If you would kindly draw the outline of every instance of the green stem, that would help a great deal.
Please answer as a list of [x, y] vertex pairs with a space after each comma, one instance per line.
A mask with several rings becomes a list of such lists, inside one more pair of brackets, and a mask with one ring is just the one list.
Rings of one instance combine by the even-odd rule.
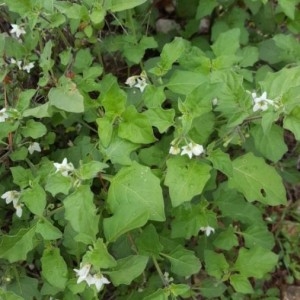
[[165, 278], [159, 265], [156, 258], [153, 256], [152, 255], [152, 259], [155, 267], [164, 285], [164, 286], [168, 286], [168, 283]]
[[127, 15], [130, 26], [131, 32], [132, 30], [132, 35], [134, 36], [136, 43], [137, 41], [136, 32], [133, 20], [132, 11], [130, 8], [127, 12]]
[[64, 210], [64, 206], [60, 206], [62, 207], [59, 207], [51, 211], [46, 215], [49, 217], [50, 217], [55, 214], [63, 210]]

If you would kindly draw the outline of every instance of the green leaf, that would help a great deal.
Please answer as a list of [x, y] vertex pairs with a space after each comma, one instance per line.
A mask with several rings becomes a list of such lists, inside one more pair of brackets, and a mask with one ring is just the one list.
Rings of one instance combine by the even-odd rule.
[[171, 68], [173, 63], [177, 61], [184, 52], [186, 48], [187, 44], [187, 43], [183, 38], [179, 37], [175, 37], [173, 41], [171, 43], [165, 44], [161, 52], [160, 58], [161, 56], [161, 58], [158, 64], [155, 68], [154, 68], [149, 71], [153, 73], [157, 76], [162, 76], [166, 74]]
[[44, 219], [39, 219], [36, 226], [36, 233], [40, 233], [44, 240], [53, 240], [60, 239], [62, 236], [62, 234], [60, 230], [56, 227], [51, 224], [47, 219], [43, 218]]
[[238, 257], [234, 265], [234, 269], [240, 272], [242, 276], [249, 277], [262, 278], [276, 266], [278, 260], [278, 256], [262, 247], [257, 246], [250, 249], [241, 248], [239, 251]]
[[61, 291], [65, 289], [68, 278], [68, 272], [67, 265], [63, 258], [60, 254], [60, 252], [58, 248], [51, 248], [49, 249], [45, 249], [43, 253], [43, 255], [41, 259], [42, 269], [42, 276], [54, 287]]
[[19, 296], [12, 292], [5, 290], [1, 288], [0, 289], [0, 296], [2, 300], [24, 300], [24, 298]]
[[135, 163], [131, 166], [122, 168], [112, 180], [108, 193], [108, 199], [107, 201], [112, 211], [114, 212], [118, 210], [120, 205], [126, 204], [128, 211], [131, 206], [133, 210], [139, 206], [150, 212], [150, 219], [156, 221], [165, 221], [164, 207], [164, 203], [159, 179], [151, 172], [150, 168]]
[[49, 102], [50, 105], [67, 112], [77, 113], [81, 113], [84, 112], [84, 100], [83, 96], [82, 96], [74, 83], [69, 79], [64, 79], [60, 80], [60, 86], [58, 87], [51, 88], [48, 94]]
[[192, 296], [191, 287], [189, 285], [185, 284], [175, 284], [171, 283], [169, 287], [170, 290], [172, 295], [177, 296], [183, 296], [183, 298], [186, 298], [186, 294], [190, 291], [189, 296]]
[[25, 147], [22, 147], [18, 148], [12, 152], [9, 156], [12, 161], [21, 161], [25, 160], [28, 155], [28, 149]]
[[[22, 300], [40, 299], [41, 297], [41, 293], [40, 295], [38, 284], [39, 286], [39, 281], [35, 278], [30, 277], [26, 276], [20, 272], [18, 277], [17, 280], [14, 280], [9, 283], [6, 288], [12, 292], [16, 293], [17, 295], [22, 296]], [[2, 298], [1, 295], [1, 291], [0, 294], [0, 299], [11, 299], [9, 298]], [[19, 298], [12, 298], [15, 299], [21, 299]]]
[[107, 0], [109, 1], [105, 1], [105, 5], [104, 6], [106, 10], [109, 10], [113, 12], [117, 12], [133, 8], [142, 4], [146, 2], [146, 0], [130, 0], [126, 1], [120, 0]]
[[20, 112], [22, 112], [29, 107], [30, 103], [32, 98], [36, 92], [36, 90], [34, 89], [29, 89], [24, 91], [23, 91], [19, 94], [18, 101], [15, 108]]
[[230, 226], [224, 231], [223, 231], [217, 235], [213, 242], [214, 246], [221, 249], [227, 250], [227, 251], [239, 245], [238, 239], [234, 232], [234, 230], [232, 226]]
[[[115, 216], [105, 220], [104, 224], [104, 228], [106, 236], [109, 240], [114, 240], [120, 235], [130, 230], [144, 225], [148, 219], [152, 220], [161, 221], [165, 221], [164, 208], [164, 204], [159, 179], [155, 176], [154, 176], [149, 168], [134, 163], [132, 166], [122, 168], [112, 181], [108, 193], [108, 198], [107, 202]], [[125, 210], [127, 214], [123, 214]]]
[[300, 107], [296, 108], [287, 116], [284, 119], [283, 127], [286, 129], [290, 130], [298, 141], [300, 140]]
[[91, 65], [93, 61], [93, 57], [90, 52], [90, 49], [88, 48], [83, 48], [85, 49], [80, 49], [76, 54], [75, 60], [73, 64], [73, 67], [77, 73], [81, 72], [86, 69]]
[[261, 87], [262, 87], [262, 91], [267, 91], [268, 93], [268, 98], [271, 99], [276, 99], [286, 93], [293, 87], [299, 86], [300, 84], [300, 68], [298, 65], [297, 67], [291, 68], [285, 68], [275, 73], [273, 73], [269, 72], [265, 78], [263, 82], [260, 83]]
[[39, 122], [34, 121], [34, 120], [31, 119], [27, 121], [25, 127], [22, 128], [21, 133], [24, 137], [31, 137], [34, 139], [36, 139], [46, 134], [47, 133], [47, 129], [46, 126]]
[[101, 95], [100, 100], [105, 109], [105, 114], [110, 117], [113, 116], [119, 116], [125, 109], [125, 105], [127, 98], [126, 93], [122, 90], [121, 90], [115, 77], [111, 75], [107, 75], [102, 79], [101, 84]]
[[13, 182], [21, 188], [26, 188], [29, 184], [34, 178], [30, 169], [24, 169], [24, 168], [20, 166], [15, 166], [17, 167], [12, 167], [10, 168], [13, 178]]
[[91, 161], [82, 165], [81, 165], [78, 171], [79, 172], [79, 176], [82, 180], [91, 179], [95, 177], [96, 177], [99, 172], [104, 171], [102, 170], [108, 167], [108, 165], [107, 164], [97, 161]]
[[106, 157], [114, 164], [129, 165], [131, 165], [132, 161], [130, 157], [131, 152], [140, 147], [139, 146], [139, 145], [130, 142], [117, 136], [117, 134], [113, 134], [112, 139], [109, 146], [106, 148], [104, 148], [100, 146], [101, 152], [103, 152]]
[[123, 138], [130, 141], [134, 143], [148, 144], [153, 142], [156, 140], [153, 134], [152, 128], [150, 123], [148, 119], [144, 114], [138, 113], [134, 106], [128, 106], [126, 110], [122, 115], [122, 121], [119, 125], [118, 132], [119, 137]]
[[281, 58], [281, 61], [288, 62], [292, 62], [296, 60], [298, 61], [300, 58], [299, 52], [300, 50], [300, 46], [297, 40], [293, 35], [282, 34], [278, 34], [273, 37], [273, 41], [275, 41], [276, 46], [280, 49], [279, 52], [280, 50], [279, 58]]
[[137, 43], [135, 38], [132, 36], [124, 36], [123, 39], [125, 43], [124, 47], [123, 48], [123, 54], [126, 58], [126, 59], [135, 64], [137, 64], [141, 61], [145, 54], [146, 49], [155, 48], [157, 47], [157, 43], [153, 37], [151, 37], [143, 36], [141, 40]]
[[232, 162], [230, 158], [229, 154], [225, 153], [220, 149], [219, 148], [209, 153], [208, 160], [210, 160], [212, 163], [214, 168], [220, 171], [226, 175], [228, 177], [232, 176], [233, 172]]
[[158, 256], [161, 251], [163, 250], [163, 246], [161, 244], [159, 240], [159, 236], [155, 228], [151, 223], [150, 225], [149, 225], [143, 229], [142, 233], [135, 239], [135, 243], [138, 249], [138, 253], [149, 256]]
[[187, 157], [178, 156], [167, 159], [167, 172], [165, 180], [165, 185], [169, 187], [169, 193], [171, 198], [172, 206], [174, 207], [178, 206], [184, 202], [189, 201], [195, 196], [201, 194], [206, 183], [209, 179], [211, 175], [210, 174], [211, 167], [195, 159], [190, 159]]
[[25, 203], [26, 207], [34, 214], [39, 216], [43, 216], [44, 210], [46, 206], [46, 194], [44, 190], [39, 184], [35, 183], [33, 183], [31, 187], [22, 192], [21, 197], [21, 201]]
[[228, 182], [230, 188], [235, 188], [243, 194], [249, 202], [255, 201], [256, 200], [268, 205], [278, 205], [286, 203], [286, 192], [281, 178], [273, 167], [267, 165], [262, 158], [255, 157], [252, 153], [248, 153], [239, 157], [233, 161], [233, 175]]
[[145, 89], [142, 95], [142, 97], [147, 108], [160, 108], [162, 103], [165, 101], [166, 97], [165, 93], [164, 92], [164, 87], [162, 86], [156, 87], [158, 86], [153, 85], [149, 85], [148, 84], [147, 89]]
[[172, 229], [171, 233], [171, 237], [174, 238], [182, 237], [189, 240], [192, 236], [197, 236], [201, 227], [205, 227], [209, 225], [212, 227], [216, 227], [217, 223], [216, 216], [213, 212], [208, 210], [205, 206], [206, 205], [203, 200], [201, 203], [197, 204], [186, 203], [186, 204], [176, 207], [173, 211], [173, 215], [174, 217], [171, 224]]
[[212, 109], [211, 101], [212, 99], [212, 90], [210, 85], [203, 83], [187, 95], [187, 96], [184, 102], [179, 102], [179, 109], [184, 115], [188, 115], [189, 117], [194, 118], [201, 116], [211, 111]]
[[198, 20], [202, 19], [203, 17], [211, 15], [211, 14], [216, 6], [218, 6], [218, 1], [216, 0], [203, 0], [201, 1], [200, 1], [197, 9], [196, 18]]
[[246, 46], [239, 51], [238, 54], [240, 57], [239, 65], [244, 68], [253, 66], [259, 59], [259, 53], [257, 47], [250, 46]]
[[99, 6], [94, 6], [90, 15], [91, 22], [94, 24], [99, 24], [104, 21], [104, 19], [106, 15], [106, 10], [102, 8], [104, 7]]
[[101, 142], [104, 147], [108, 147], [111, 141], [112, 136], [113, 132], [113, 123], [111, 119], [106, 116], [102, 117], [104, 118], [100, 118], [96, 119], [96, 122], [98, 126], [98, 135]]
[[208, 299], [213, 298], [221, 297], [227, 289], [228, 287], [220, 280], [218, 280], [211, 278], [207, 279], [202, 280], [200, 290], [201, 295], [208, 298]]
[[47, 179], [45, 187], [45, 190], [51, 193], [53, 197], [60, 193], [65, 194], [63, 195], [68, 195], [69, 192], [73, 184], [73, 180], [71, 177], [67, 177], [60, 174], [61, 173], [57, 173], [55, 174], [51, 174]]
[[54, 62], [51, 58], [53, 44], [52, 40], [48, 40], [43, 49], [43, 52], [41, 53], [39, 65], [42, 69], [43, 70], [44, 76], [50, 76], [46, 73], [51, 70], [54, 64]]
[[268, 132], [264, 132], [262, 126], [258, 125], [252, 128], [250, 132], [254, 140], [255, 148], [266, 158], [274, 162], [278, 162], [287, 151], [288, 150], [287, 146], [284, 141], [284, 133], [282, 128], [275, 124], [274, 123]]
[[214, 131], [216, 127], [216, 118], [214, 113], [212, 112], [207, 112], [209, 113], [202, 114], [202, 112], [200, 116], [196, 117], [192, 120], [192, 124], [189, 133], [190, 138], [195, 142], [199, 144], [207, 144], [208, 141], [211, 135]]
[[30, 116], [35, 117], [40, 119], [41, 118], [50, 117], [52, 114], [52, 108], [50, 107], [48, 102], [33, 108], [26, 109], [23, 114], [23, 117], [28, 117]]
[[60, 1], [55, 3], [55, 6], [61, 13], [66, 14], [66, 15], [68, 18], [77, 20], [86, 19], [88, 18], [88, 11], [86, 7], [87, 6], [76, 4], [78, 3], [69, 3], [65, 1]]
[[285, 14], [287, 16], [291, 19], [294, 20], [295, 13], [296, 7], [297, 9], [297, 4], [299, 4], [299, 1], [297, 0], [278, 0], [278, 3], [281, 8]]
[[205, 250], [204, 253], [205, 268], [208, 274], [209, 275], [214, 277], [218, 279], [221, 279], [224, 274], [228, 273], [229, 269], [229, 265], [227, 262], [223, 253], [216, 253], [213, 251], [209, 250]]
[[242, 234], [245, 240], [245, 246], [249, 248], [250, 248], [257, 245], [268, 250], [271, 250], [274, 246], [275, 242], [274, 241], [274, 237], [272, 233], [268, 231], [267, 227], [266, 226], [258, 225], [254, 224], [242, 232]]
[[195, 72], [179, 70], [175, 70], [166, 86], [168, 88], [173, 92], [180, 94], [186, 95], [188, 94], [197, 87], [207, 81], [207, 77], [202, 74]]
[[158, 108], [148, 109], [142, 114], [146, 115], [152, 126], [157, 127], [160, 133], [164, 133], [170, 127], [175, 124], [174, 123], [175, 111], [174, 109], [163, 109], [159, 107]]
[[148, 257], [139, 255], [133, 255], [118, 260], [117, 262], [117, 266], [115, 267], [113, 271], [107, 272], [114, 286], [118, 286], [122, 284], [124, 284], [128, 285], [145, 270], [148, 261]]
[[139, 206], [133, 209], [129, 209], [124, 205], [120, 205], [119, 209], [116, 211], [112, 217], [104, 219], [103, 224], [104, 233], [106, 238], [108, 242], [113, 242], [119, 237], [123, 234], [131, 230], [144, 226], [149, 219], [149, 213], [143, 206]]
[[32, 4], [30, 0], [9, 0], [5, 2], [5, 3], [9, 8], [10, 11], [18, 13], [20, 15], [26, 15], [32, 8]]
[[214, 53], [218, 58], [218, 56], [227, 55], [234, 55], [239, 48], [240, 30], [239, 28], [235, 28], [230, 30], [229, 30], [220, 34], [215, 42], [211, 47]]
[[247, 278], [242, 275], [238, 274], [234, 274], [230, 276], [230, 283], [238, 293], [246, 294], [250, 294], [254, 292], [254, 291], [251, 284]]
[[110, 255], [105, 244], [104, 245], [103, 239], [97, 239], [92, 248], [85, 254], [84, 259], [85, 260], [89, 263], [90, 263], [95, 267], [100, 269], [101, 268], [110, 268], [114, 267], [118, 264], [117, 263], [114, 258]]
[[222, 212], [223, 217], [227, 217], [233, 220], [237, 220], [245, 224], [251, 225], [254, 224], [264, 224], [264, 221], [262, 217], [262, 213], [255, 205], [250, 203], [245, 200], [243, 196], [236, 191], [228, 188], [227, 184], [222, 184], [218, 190], [214, 197], [216, 204]]
[[170, 295], [170, 291], [167, 289], [161, 289], [161, 288], [159, 289], [153, 293], [143, 298], [143, 300], [168, 300]]
[[81, 185], [76, 189], [74, 193], [68, 196], [64, 201], [65, 213], [65, 217], [70, 223], [72, 227], [76, 232], [80, 233], [79, 241], [80, 241], [86, 244], [89, 244], [95, 240], [96, 235], [98, 232], [98, 228], [99, 216], [96, 215], [96, 208], [93, 202], [93, 194], [90, 190], [89, 186]]
[[201, 267], [201, 264], [199, 260], [195, 255], [193, 251], [188, 250], [184, 248], [180, 245], [178, 245], [171, 253], [167, 254], [161, 253], [161, 255], [165, 257], [170, 261], [171, 265], [171, 271], [176, 274], [180, 276], [190, 276], [193, 274], [198, 273]]
[[14, 235], [3, 235], [1, 240], [0, 247], [0, 258], [7, 259], [11, 263], [23, 260], [26, 260], [27, 254], [30, 251], [35, 247], [34, 239], [35, 233], [35, 226], [25, 229], [21, 229]]

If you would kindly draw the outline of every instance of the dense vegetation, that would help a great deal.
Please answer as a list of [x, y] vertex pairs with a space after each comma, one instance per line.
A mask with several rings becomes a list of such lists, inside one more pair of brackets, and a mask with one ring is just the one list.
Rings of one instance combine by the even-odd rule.
[[191, 299], [280, 299], [286, 285], [297, 285], [300, 281], [300, 195], [299, 191], [300, 133], [300, 19], [299, 0], [179, 0], [175, 1], [117, 0], [1, 0], [0, 5], [0, 151], [1, 155], [0, 174], [0, 298], [9, 300], [30, 299], [126, 299], [130, 300]]

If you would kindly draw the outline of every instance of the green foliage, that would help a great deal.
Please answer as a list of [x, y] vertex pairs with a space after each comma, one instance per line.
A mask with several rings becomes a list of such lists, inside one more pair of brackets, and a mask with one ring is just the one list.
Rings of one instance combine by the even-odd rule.
[[300, 120], [299, 13], [297, 9], [299, 1], [210, 0], [176, 1], [117, 0], [101, 1], [88, 0], [70, 1], [8, 0], [1, 4], [0, 65], [0, 195], [1, 232], [0, 245], [0, 299], [145, 299], [256, 299], [278, 297], [276, 269], [283, 275], [282, 283], [287, 284], [300, 279], [297, 257], [299, 250], [299, 205], [297, 197], [299, 160]]

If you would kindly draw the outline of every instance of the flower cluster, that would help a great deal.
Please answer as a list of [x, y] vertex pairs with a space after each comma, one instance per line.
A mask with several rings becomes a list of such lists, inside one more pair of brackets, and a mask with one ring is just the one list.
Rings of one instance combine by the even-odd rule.
[[73, 165], [70, 161], [70, 163], [68, 163], [67, 158], [64, 158], [61, 164], [59, 163], [54, 163], [54, 167], [56, 168], [56, 173], [59, 172], [65, 177], [68, 177], [70, 175], [69, 172], [71, 173], [75, 170]]
[[8, 117], [9, 119], [9, 115], [7, 114], [7, 110], [6, 108], [2, 108], [0, 111], [0, 122], [5, 122]]
[[180, 153], [183, 155], [187, 154], [191, 160], [194, 154], [194, 156], [198, 156], [205, 152], [203, 146], [192, 142], [190, 142], [190, 143], [186, 145], [181, 147], [181, 150], [180, 147], [177, 145], [175, 145], [171, 143], [171, 147], [170, 148], [169, 153], [173, 155], [176, 155]]
[[164, 272], [163, 275], [165, 280], [168, 284], [173, 282], [174, 280], [174, 279], [172, 276], [171, 278], [168, 272]]
[[32, 62], [29, 63], [25, 65], [23, 61], [19, 60], [15, 60], [14, 58], [11, 58], [10, 61], [11, 64], [16, 64], [18, 66], [19, 70], [23, 70], [27, 72], [28, 73], [30, 73], [30, 70], [34, 67], [34, 63]]
[[205, 227], [201, 227], [200, 230], [204, 232], [205, 232], [206, 237], [207, 236], [210, 236], [210, 234], [215, 232], [215, 229], [213, 227], [207, 226]]
[[253, 101], [253, 111], [255, 112], [261, 110], [261, 111], [265, 111], [268, 109], [269, 105], [274, 105], [274, 101], [273, 100], [267, 99], [267, 94], [265, 91], [259, 98], [255, 92], [253, 93], [251, 93], [251, 94]]
[[80, 269], [74, 269], [75, 272], [77, 277], [78, 277], [77, 281], [77, 285], [78, 284], [84, 281], [89, 285], [87, 286], [95, 285], [96, 288], [98, 292], [100, 291], [104, 284], [108, 284], [111, 282], [101, 274], [100, 273], [91, 275], [90, 271], [92, 266], [90, 265], [92, 264], [85, 264], [81, 263], [80, 265]]
[[21, 218], [23, 210], [22, 209], [22, 205], [19, 201], [21, 194], [20, 192], [13, 190], [12, 191], [8, 191], [1, 196], [2, 199], [5, 199], [7, 205], [8, 204], [12, 202], [14, 207], [16, 211], [16, 215]]
[[16, 24], [11, 24], [12, 29], [10, 31], [11, 34], [15, 36], [19, 39], [22, 34], [26, 34], [26, 32], [23, 27], [20, 26]]
[[127, 79], [125, 83], [126, 84], [130, 86], [130, 87], [134, 87], [139, 88], [141, 92], [143, 92], [147, 85], [148, 85], [146, 81], [146, 77], [143, 73], [137, 76], [132, 76], [128, 78]]

